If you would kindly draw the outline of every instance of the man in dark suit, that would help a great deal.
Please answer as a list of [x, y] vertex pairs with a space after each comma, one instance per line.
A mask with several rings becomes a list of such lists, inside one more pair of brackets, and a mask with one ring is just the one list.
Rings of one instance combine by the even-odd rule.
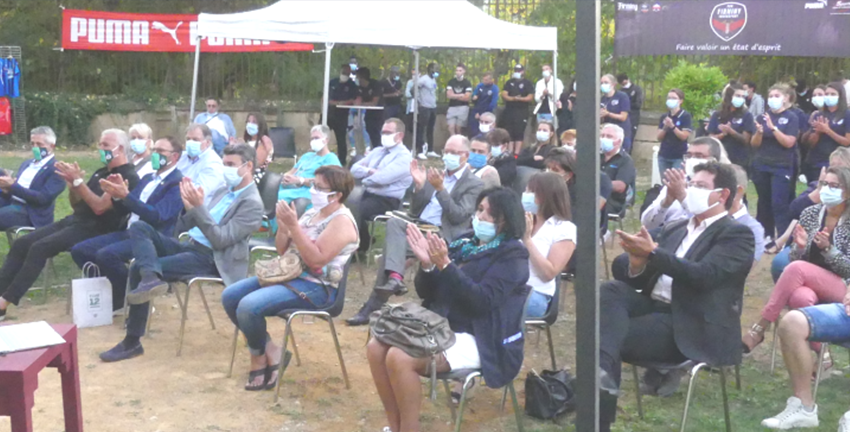
[[[127, 224], [127, 228], [137, 221], [144, 221], [166, 236], [172, 236], [177, 219], [184, 208], [180, 192], [180, 185], [183, 175], [176, 167], [183, 151], [183, 143], [172, 137], [165, 137], [155, 142], [151, 157], [152, 166], [156, 171], [144, 177], [134, 189], [130, 190], [119, 174], [99, 181], [105, 192], [110, 194], [116, 207], [124, 208], [132, 213]], [[71, 250], [72, 258], [81, 269], [88, 262], [95, 263], [103, 276], [108, 277], [113, 289], [113, 311], [123, 308], [128, 274], [126, 263], [133, 258], [132, 244], [128, 230], [122, 230], [93, 238], [77, 244]]]
[[[636, 236], [617, 231], [621, 245], [628, 255], [629, 267], [624, 279], [604, 283], [601, 288], [600, 346], [601, 390], [600, 431], [609, 431], [616, 412], [616, 397], [620, 382], [621, 362], [649, 362], [679, 363], [688, 359], [718, 366], [734, 365], [740, 362], [740, 317], [744, 284], [753, 261], [755, 243], [751, 229], [734, 221], [728, 214], [736, 193], [737, 185], [735, 173], [730, 166], [712, 162], [697, 166], [687, 190], [687, 206], [695, 214], [692, 218], [669, 224], [657, 235], [657, 244], [644, 227]], [[676, 374], [669, 379], [679, 379]]]
[[[414, 191], [411, 201], [409, 216], [421, 223], [439, 227], [442, 237], [449, 243], [465, 232], [469, 231], [477, 197], [484, 190], [484, 184], [471, 170], [467, 164], [470, 151], [470, 141], [463, 135], [454, 135], [446, 142], [443, 158], [446, 170], [442, 171], [435, 168], [425, 169], [415, 160], [411, 162], [410, 169], [414, 184]], [[345, 322], [352, 326], [368, 324], [371, 312], [379, 309], [393, 294], [401, 295], [407, 292], [403, 278], [407, 256], [412, 255], [406, 237], [407, 221], [392, 218], [387, 223], [383, 256], [379, 263], [376, 285], [371, 296], [356, 315]]]
[[0, 175], [0, 230], [5, 230], [17, 226], [28, 226], [39, 228], [53, 223], [55, 200], [65, 189], [65, 182], [56, 172], [54, 165], [54, 153], [56, 141], [56, 136], [53, 130], [47, 126], [40, 126], [31, 131], [31, 142], [34, 158], [23, 162], [17, 172], [17, 178], [5, 172]]

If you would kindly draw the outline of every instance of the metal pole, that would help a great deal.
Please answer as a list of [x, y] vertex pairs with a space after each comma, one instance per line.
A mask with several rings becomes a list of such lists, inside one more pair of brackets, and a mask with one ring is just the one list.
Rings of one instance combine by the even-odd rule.
[[322, 124], [327, 127], [329, 94], [329, 78], [331, 66], [331, 55], [334, 43], [325, 43], [326, 50], [325, 51], [325, 59], [324, 82], [323, 93], [322, 116]]
[[192, 92], [191, 97], [189, 123], [194, 122], [195, 106], [197, 95], [197, 89], [199, 70], [199, 60], [201, 44], [201, 37], [199, 36], [196, 40], [196, 45], [194, 62], [193, 81]]
[[414, 99], [413, 126], [413, 137], [412, 141], [411, 154], [416, 158], [416, 146], [418, 122], [418, 92], [419, 94], [418, 85], [418, 80], [420, 73], [420, 57], [418, 49], [414, 49], [415, 65], [415, 73], [412, 78], [414, 81], [414, 86], [413, 91]]
[[[598, 205], [583, 205], [576, 208], [575, 223], [579, 228], [576, 253], [578, 258], [577, 267], [583, 270], [577, 272], [575, 287], [577, 311], [576, 321], [577, 405], [576, 432], [599, 432], [599, 399], [598, 382], [599, 360], [599, 304], [598, 275], [599, 269], [598, 248], [600, 243], [599, 230], [600, 223]], [[576, 5], [576, 59], [577, 87], [583, 90], [577, 94], [575, 110], [578, 140], [576, 176], [581, 180], [577, 182], [577, 196], [580, 203], [597, 203], [599, 194], [599, 124], [600, 92], [596, 90], [600, 74], [600, 0], [577, 0]]]
[[[553, 53], [552, 77], [553, 79], [553, 93], [552, 97], [558, 97], [553, 105], [556, 108], [554, 112], [552, 112], [553, 116], [553, 125], [556, 132], [558, 129], [558, 116], [556, 115], [557, 109], [556, 105], [560, 99], [560, 95], [557, 94], [557, 87], [558, 75], [557, 71], [558, 63], [558, 53], [557, 48]], [[566, 90], [562, 87], [562, 92]], [[566, 109], [566, 107], [562, 107], [562, 109]], [[560, 139], [560, 137], [557, 138]]]

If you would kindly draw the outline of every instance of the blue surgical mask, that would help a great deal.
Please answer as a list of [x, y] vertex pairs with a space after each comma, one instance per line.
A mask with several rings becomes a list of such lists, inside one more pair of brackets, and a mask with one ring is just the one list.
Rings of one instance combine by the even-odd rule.
[[394, 82], [395, 81], [399, 81], [400, 80], [400, 76], [397, 75], [393, 77]]
[[350, 63], [349, 65], [352, 72], [354, 72], [358, 69], [358, 65], [355, 63]]
[[512, 74], [512, 78], [516, 79], [520, 79], [521, 77], [521, 73], [519, 72], [515, 72]]
[[843, 193], [841, 189], [836, 189], [826, 186], [821, 189], [820, 193], [820, 197], [821, 201], [827, 208], [831, 208], [841, 204], [845, 201], [843, 197]]
[[255, 123], [247, 123], [246, 126], [246, 132], [251, 136], [257, 135], [259, 128], [258, 130], [258, 125]]
[[676, 109], [679, 105], [679, 100], [677, 99], [667, 99], [666, 104], [667, 108], [671, 110], [672, 110]]
[[603, 83], [600, 85], [600, 89], [603, 94], [606, 94], [610, 92], [611, 90], [611, 84], [607, 83]]
[[600, 148], [603, 153], [607, 153], [613, 150], [614, 148], [614, 140], [610, 138], [607, 138], [604, 137], [600, 138]]
[[522, 205], [525, 211], [530, 213], [537, 214], [538, 210], [538, 206], [535, 200], [535, 194], [530, 192], [524, 192], [521, 199]]
[[780, 97], [770, 97], [768, 100], [768, 104], [769, 108], [773, 111], [777, 111], [781, 109], [784, 103], [783, 99]]
[[493, 146], [495, 147], [491, 147], [491, 156], [495, 158], [496, 158], [500, 157], [503, 153], [501, 146]]
[[460, 156], [453, 154], [444, 154], [442, 158], [445, 165], [446, 171], [453, 171], [457, 170], [460, 166]]
[[233, 188], [237, 186], [242, 182], [243, 178], [237, 171], [242, 167], [235, 167], [223, 166], [223, 172], [225, 181], [228, 187]]
[[201, 142], [193, 140], [186, 140], [186, 152], [189, 157], [198, 157], [201, 153]]
[[470, 165], [474, 168], [478, 169], [484, 167], [487, 163], [487, 159], [486, 155], [477, 153], [470, 153], [468, 161]]
[[538, 142], [548, 142], [550, 138], [550, 133], [546, 131], [537, 131], [536, 134], [536, 138]]
[[473, 218], [472, 224], [475, 235], [483, 245], [492, 241], [496, 237], [497, 233], [495, 224], [488, 222], [484, 221], [480, 221], [476, 215]]
[[138, 155], [143, 154], [147, 149], [146, 140], [142, 139], [134, 139], [130, 141], [131, 148], [134, 153]]
[[433, 78], [436, 79], [438, 78], [440, 74], [438, 73], [440, 72], [434, 72], [433, 74]]
[[838, 104], [839, 98], [839, 96], [835, 95], [827, 95], [823, 97], [824, 104], [828, 107], [834, 107]]
[[738, 96], [734, 96], [731, 101], [732, 105], [736, 108], [741, 108], [745, 103], [746, 99], [743, 97]]
[[814, 106], [819, 109], [823, 107], [825, 104], [825, 96], [814, 96], [811, 101]]

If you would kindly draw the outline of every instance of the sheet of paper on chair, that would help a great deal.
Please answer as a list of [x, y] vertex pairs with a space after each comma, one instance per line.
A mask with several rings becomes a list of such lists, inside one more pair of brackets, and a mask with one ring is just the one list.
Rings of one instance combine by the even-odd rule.
[[33, 349], [42, 348], [65, 343], [65, 340], [45, 321], [37, 322], [0, 326], [0, 354], [11, 353]]

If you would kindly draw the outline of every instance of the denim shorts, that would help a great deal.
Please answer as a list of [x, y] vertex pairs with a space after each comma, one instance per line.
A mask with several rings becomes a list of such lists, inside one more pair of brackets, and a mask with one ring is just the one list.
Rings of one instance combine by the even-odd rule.
[[806, 317], [809, 323], [810, 331], [809, 341], [835, 343], [846, 342], [850, 342], [850, 317], [846, 314], [844, 305], [841, 303], [833, 303], [807, 307], [799, 309]]

